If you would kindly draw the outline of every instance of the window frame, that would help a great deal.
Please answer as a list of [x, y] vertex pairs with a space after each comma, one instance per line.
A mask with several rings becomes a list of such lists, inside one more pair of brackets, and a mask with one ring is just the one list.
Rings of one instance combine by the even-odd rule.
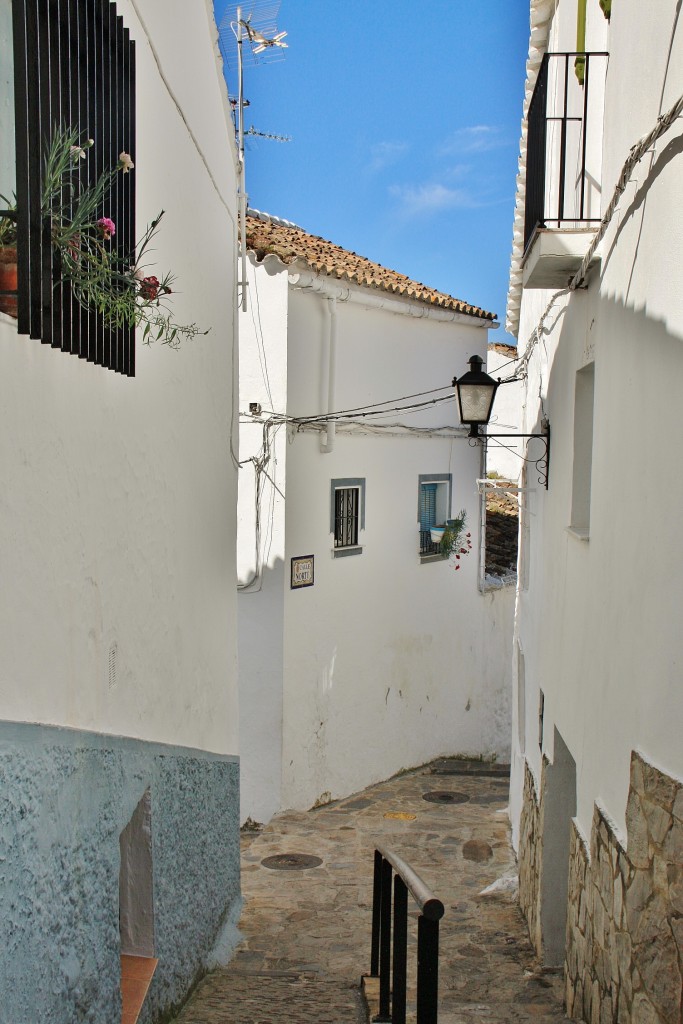
[[452, 473], [433, 473], [431, 474], [418, 474], [417, 520], [420, 539], [418, 553], [421, 563], [444, 560], [444, 556], [440, 550], [440, 546], [429, 542], [429, 548], [425, 546], [427, 542], [423, 540], [423, 536], [429, 529], [422, 529], [422, 489], [426, 484], [437, 484], [436, 496], [438, 496], [438, 487], [446, 489], [445, 503], [438, 501], [438, 497], [435, 498], [435, 522], [431, 526], [439, 525], [439, 511], [444, 510], [443, 522], [450, 518], [452, 507]]
[[[333, 538], [333, 546], [332, 553], [335, 558], [362, 553], [363, 548], [360, 542], [360, 532], [365, 529], [365, 497], [366, 483], [365, 478], [337, 478], [331, 480], [330, 493], [330, 532]], [[339, 519], [337, 513], [337, 492], [354, 490], [358, 493], [356, 512], [355, 542], [348, 544], [337, 544], [337, 538], [338, 523]]]

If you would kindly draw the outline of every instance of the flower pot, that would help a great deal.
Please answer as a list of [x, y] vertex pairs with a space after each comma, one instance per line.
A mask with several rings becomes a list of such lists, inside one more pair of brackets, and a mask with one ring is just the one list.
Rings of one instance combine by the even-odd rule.
[[432, 543], [436, 544], [440, 544], [442, 540], [445, 531], [445, 527], [431, 527], [430, 532], [431, 539]]
[[0, 311], [17, 318], [17, 248], [7, 247], [0, 249]]

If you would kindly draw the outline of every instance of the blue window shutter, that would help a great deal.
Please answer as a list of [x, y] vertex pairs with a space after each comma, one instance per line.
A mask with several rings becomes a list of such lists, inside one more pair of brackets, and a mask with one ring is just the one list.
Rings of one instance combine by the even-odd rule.
[[429, 530], [436, 522], [436, 499], [437, 483], [421, 484], [420, 493], [420, 507], [419, 511], [420, 527], [422, 531]]

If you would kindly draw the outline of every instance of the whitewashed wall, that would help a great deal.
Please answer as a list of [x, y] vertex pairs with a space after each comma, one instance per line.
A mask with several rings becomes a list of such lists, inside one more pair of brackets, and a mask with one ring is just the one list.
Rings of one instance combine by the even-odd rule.
[[[683, 776], [680, 610], [683, 600], [683, 562], [680, 545], [680, 510], [683, 499], [683, 479], [678, 471], [681, 430], [678, 404], [683, 373], [683, 295], [677, 284], [683, 250], [681, 132], [680, 121], [639, 165], [601, 246], [602, 266], [587, 289], [559, 302], [543, 347], [535, 351], [528, 382], [526, 430], [533, 429], [539, 415], [539, 384], [552, 429], [550, 488], [533, 496], [528, 591], [519, 594], [516, 628], [526, 664], [526, 756], [537, 772], [540, 768], [537, 713], [539, 687], [545, 691], [545, 749], [551, 759], [554, 724], [577, 761], [578, 821], [588, 836], [595, 800], [600, 800], [619, 828], [624, 829], [631, 749], [638, 749], [670, 775]], [[614, 3], [608, 42], [610, 54], [603, 136], [603, 204], [609, 200], [623, 161], [634, 144], [683, 91], [683, 35], [675, 31], [676, 3], [643, 6], [635, 0]], [[575, 378], [577, 370], [594, 360], [595, 390], [590, 539], [581, 541], [569, 530], [572, 482]], [[519, 344], [523, 349], [551, 294], [527, 291], [523, 297]], [[516, 722], [513, 731], [512, 817], [516, 835], [521, 799], [521, 752]], [[554, 48], [569, 48], [570, 38], [559, 37]]]
[[[17, 335], [16, 322], [0, 314], [0, 462], [5, 485], [0, 503], [3, 585], [0, 597], [0, 704], [2, 719], [53, 724], [232, 753], [237, 753], [235, 538], [236, 471], [230, 457], [235, 261], [235, 172], [225, 89], [215, 56], [213, 20], [207, 5], [157, 0], [136, 4], [121, 0], [117, 6], [136, 41], [138, 113], [135, 165], [139, 228], [165, 209], [154, 256], [157, 266], [177, 274], [172, 307], [179, 322], [195, 321], [210, 333], [173, 351], [159, 344], [147, 349], [138, 341], [136, 378], [129, 379]], [[156, 56], [206, 160], [206, 166], [163, 81], [136, 8], [152, 30]], [[110, 675], [110, 653], [116, 643], [116, 667]]]
[[[282, 499], [275, 495], [272, 542], [260, 593], [240, 595], [240, 694], [243, 731], [242, 814], [265, 820], [277, 806], [307, 808], [317, 801], [349, 794], [400, 769], [448, 752], [509, 756], [510, 658], [514, 597], [510, 591], [481, 595], [477, 587], [476, 541], [479, 517], [476, 478], [481, 472], [480, 451], [461, 439], [351, 435], [338, 428], [332, 453], [322, 454], [318, 434], [295, 433], [278, 449], [277, 484], [287, 495], [284, 524]], [[465, 371], [470, 354], [485, 355], [486, 329], [466, 324], [438, 323], [339, 301], [337, 307], [339, 333], [335, 408], [346, 408], [449, 385], [454, 374]], [[328, 318], [323, 297], [289, 287], [288, 309], [281, 310], [286, 273], [273, 278], [260, 266], [256, 273], [271, 388], [277, 412], [286, 382], [287, 412], [292, 416], [319, 413], [326, 397]], [[457, 573], [449, 563], [419, 564], [417, 510], [419, 473], [453, 474], [453, 509], [467, 508], [476, 548]], [[349, 477], [366, 479], [366, 528], [360, 534], [363, 554], [334, 559], [330, 520], [330, 481]], [[248, 313], [241, 317], [241, 410], [265, 391], [254, 322]], [[253, 563], [253, 518], [249, 469], [240, 484], [240, 579], [248, 580]], [[455, 401], [418, 415], [386, 417], [416, 426], [458, 425]], [[315, 554], [315, 586], [293, 592], [288, 583], [291, 557]], [[261, 427], [242, 425], [242, 460], [259, 444]], [[286, 320], [289, 351], [285, 370], [280, 346]]]
[[[521, 406], [523, 399], [523, 381], [519, 381], [512, 383], [506, 383], [498, 388], [488, 432], [498, 434], [507, 434], [520, 433]], [[503, 440], [492, 440], [488, 443], [486, 467], [486, 472], [496, 472], [502, 477], [515, 481], [519, 478], [522, 466], [523, 442], [519, 440]], [[514, 374], [515, 368], [514, 360], [517, 354], [510, 346], [499, 350], [490, 344], [487, 351], [487, 371], [494, 379], [504, 379]]]
[[[256, 557], [255, 485], [257, 480], [253, 465], [247, 462], [240, 471], [237, 545], [240, 684], [241, 816], [264, 822], [281, 808], [283, 689], [285, 515], [283, 494], [287, 491], [286, 463], [288, 451], [286, 427], [282, 426], [271, 431], [273, 458], [266, 469], [271, 479], [263, 476], [262, 525]], [[287, 372], [288, 281], [284, 268], [272, 276], [249, 262], [248, 312], [240, 314], [240, 460], [260, 456], [263, 442], [263, 420], [270, 412], [285, 413], [287, 404]], [[264, 411], [262, 418], [248, 415], [250, 401], [259, 403]]]

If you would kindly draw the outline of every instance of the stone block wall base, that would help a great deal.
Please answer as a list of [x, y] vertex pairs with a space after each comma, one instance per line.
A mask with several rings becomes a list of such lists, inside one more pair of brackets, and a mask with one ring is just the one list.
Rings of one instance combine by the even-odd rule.
[[627, 813], [627, 848], [622, 847], [606, 814], [596, 806], [592, 826], [590, 854], [576, 825], [572, 821], [565, 972], [567, 1015], [594, 1024], [680, 1024], [682, 1017], [683, 921], [683, 785], [647, 762], [640, 754], [632, 752]]
[[542, 829], [541, 812], [534, 775], [525, 761], [523, 800], [520, 822], [519, 857], [519, 900], [521, 909], [526, 921], [531, 941], [537, 954], [541, 956], [540, 901], [541, 869], [542, 865]]

